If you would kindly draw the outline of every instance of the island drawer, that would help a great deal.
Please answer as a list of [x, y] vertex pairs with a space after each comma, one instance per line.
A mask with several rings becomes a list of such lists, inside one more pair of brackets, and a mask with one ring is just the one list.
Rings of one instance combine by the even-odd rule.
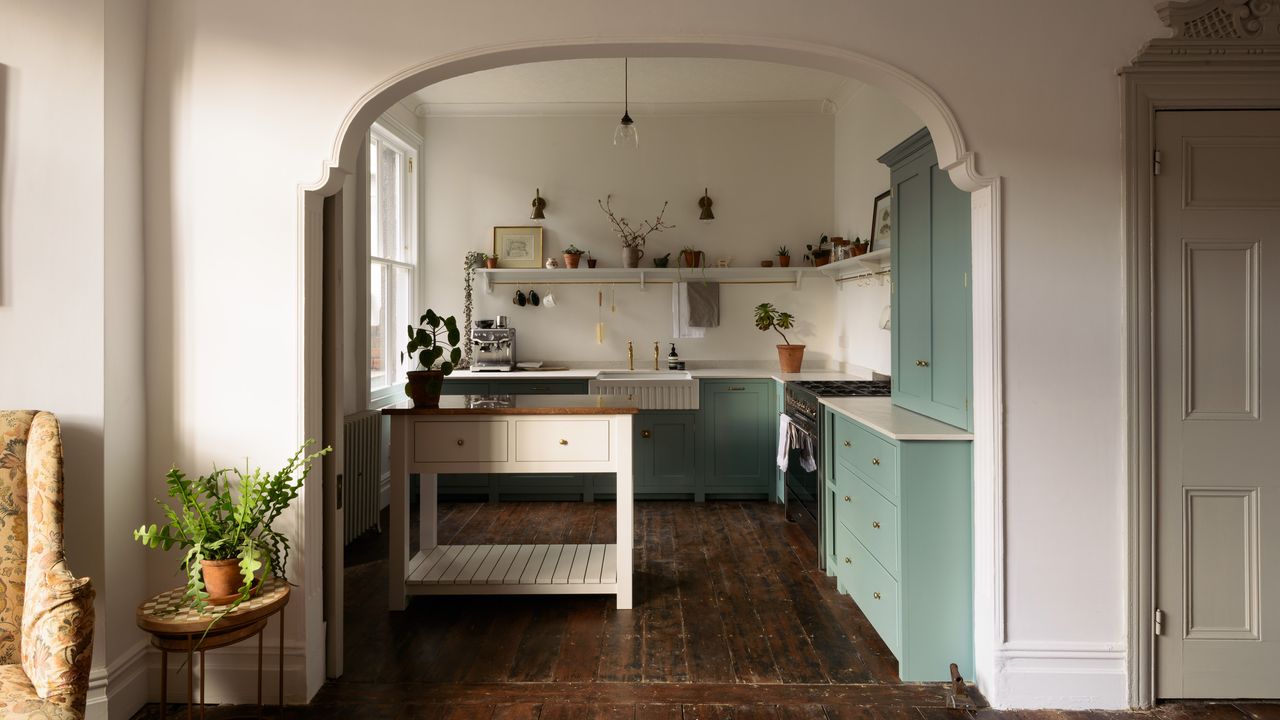
[[580, 420], [517, 420], [515, 430], [516, 462], [606, 462], [610, 460], [610, 421], [602, 419]]
[[414, 462], [439, 463], [474, 462], [504, 462], [508, 459], [507, 436], [507, 423], [500, 421], [472, 421], [426, 422], [420, 421], [413, 424]]
[[880, 490], [891, 500], [897, 500], [899, 492], [899, 482], [897, 472], [898, 447], [847, 418], [836, 416], [834, 437], [834, 453], [838, 461], [843, 462]]

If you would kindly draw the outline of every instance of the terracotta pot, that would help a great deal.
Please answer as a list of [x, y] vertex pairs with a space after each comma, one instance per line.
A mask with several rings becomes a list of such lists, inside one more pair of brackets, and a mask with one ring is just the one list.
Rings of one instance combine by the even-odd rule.
[[705, 255], [703, 251], [681, 251], [681, 257], [682, 263], [684, 267], [692, 268], [699, 267], [703, 265]]
[[579, 267], [580, 260], [582, 256], [574, 254], [564, 254], [563, 256], [565, 267], [571, 269]]
[[817, 257], [817, 255], [813, 256], [813, 266], [818, 267], [823, 266], [827, 264], [831, 261], [831, 254], [825, 254]]
[[790, 267], [791, 257], [786, 255], [778, 255], [777, 258], [777, 263], [779, 267]]
[[238, 557], [224, 560], [201, 560], [202, 573], [206, 591], [210, 597], [209, 601], [213, 604], [226, 604], [236, 597], [243, 582], [240, 570]]
[[769, 260], [763, 260], [759, 262], [761, 267], [773, 267], [775, 261]]
[[493, 269], [497, 268], [497, 258], [485, 258], [485, 267], [488, 269]]
[[407, 372], [407, 381], [405, 387], [405, 393], [413, 402], [414, 408], [438, 408], [444, 376], [443, 372], [438, 370], [416, 370]]
[[776, 346], [778, 352], [781, 372], [786, 373], [797, 373], [801, 371], [802, 364], [805, 345], [788, 345], [780, 344]]
[[858, 256], [866, 253], [869, 248], [869, 244], [865, 243], [855, 244], [851, 245], [851, 252], [852, 256]]

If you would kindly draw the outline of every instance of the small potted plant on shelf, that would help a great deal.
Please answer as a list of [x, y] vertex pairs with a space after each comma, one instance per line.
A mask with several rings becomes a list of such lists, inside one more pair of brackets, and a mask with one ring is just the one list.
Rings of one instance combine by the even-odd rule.
[[586, 252], [585, 257], [588, 268], [597, 268], [597, 259], [592, 256], [590, 252]]
[[284, 579], [290, 548], [289, 538], [271, 525], [297, 497], [312, 462], [331, 451], [328, 447], [307, 456], [304, 451], [315, 441], [307, 440], [278, 472], [265, 472], [260, 469], [214, 468], [211, 473], [193, 479], [174, 466], [165, 477], [169, 497], [178, 499], [181, 507], [175, 508], [157, 499], [168, 521], [164, 525], [144, 525], [133, 531], [133, 538], [151, 548], [168, 550], [175, 546], [186, 550], [181, 563], [187, 579], [186, 601], [201, 612], [209, 605], [228, 605], [229, 612], [256, 592], [262, 581], [272, 576]]
[[498, 256], [494, 255], [486, 255], [484, 259], [484, 264], [487, 269], [496, 269], [498, 264]]
[[816, 244], [805, 245], [808, 251], [804, 258], [811, 261], [814, 267], [822, 266], [830, 262], [832, 249], [829, 245], [829, 238], [823, 233]]
[[438, 408], [444, 377], [451, 374], [462, 358], [461, 334], [454, 316], [442, 317], [429, 308], [421, 317], [418, 326], [408, 325], [407, 329], [410, 339], [400, 358], [407, 356], [418, 359], [419, 369], [408, 371], [405, 392], [413, 401], [415, 408]]
[[704, 264], [705, 253], [691, 246], [685, 246], [681, 251], [681, 263], [683, 267], [691, 268], [700, 267]]
[[782, 337], [784, 343], [776, 346], [778, 352], [781, 371], [785, 373], [796, 373], [801, 371], [805, 345], [799, 345], [791, 344], [782, 330], [794, 328], [794, 318], [790, 313], [779, 311], [772, 303], [763, 303], [755, 307], [755, 326], [763, 332], [772, 329]]
[[564, 249], [562, 253], [566, 268], [578, 268], [580, 263], [581, 257], [584, 255], [584, 251], [579, 249], [572, 243], [568, 248]]
[[625, 217], [619, 218], [611, 208], [611, 194], [606, 196], [605, 201], [597, 200], [599, 207], [605, 212], [622, 242], [623, 248], [623, 268], [637, 268], [644, 255], [643, 247], [649, 234], [667, 229], [671, 229], [676, 226], [663, 223], [663, 217], [669, 203], [665, 202], [653, 223], [644, 219], [639, 226], [632, 226]]
[[860, 237], [855, 237], [850, 246], [851, 256], [855, 257], [867, 253], [870, 247], [870, 243], [861, 239]]
[[791, 259], [790, 249], [784, 245], [778, 248], [776, 252], [777, 260], [778, 267], [789, 267]]

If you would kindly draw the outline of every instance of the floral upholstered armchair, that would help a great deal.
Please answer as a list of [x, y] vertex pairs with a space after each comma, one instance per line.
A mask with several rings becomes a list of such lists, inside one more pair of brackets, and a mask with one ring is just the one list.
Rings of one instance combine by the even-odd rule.
[[63, 545], [63, 487], [61, 438], [57, 419], [51, 413], [32, 411], [0, 411], [0, 718], [58, 720], [84, 717], [92, 646], [94, 593], [88, 578], [77, 579], [66, 569]]

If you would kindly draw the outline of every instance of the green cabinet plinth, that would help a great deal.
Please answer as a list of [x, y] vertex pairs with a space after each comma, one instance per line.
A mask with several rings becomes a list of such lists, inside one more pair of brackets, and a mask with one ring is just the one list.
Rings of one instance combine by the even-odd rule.
[[973, 562], [971, 442], [966, 440], [928, 441], [897, 441], [829, 410], [826, 425], [834, 430], [827, 439], [825, 476], [829, 511], [824, 529], [828, 543], [828, 572], [837, 576], [839, 589], [852, 597], [899, 661], [900, 679], [910, 682], [949, 680], [949, 663], [956, 663], [963, 677], [973, 678]]
[[947, 173], [939, 168], [928, 130], [921, 130], [879, 159], [891, 169], [893, 243], [892, 248], [892, 396], [897, 405], [964, 429], [972, 429], [972, 411], [970, 245], [971, 226], [970, 195], [953, 186]]
[[707, 495], [755, 497], [773, 497], [777, 479], [775, 462], [777, 421], [774, 408], [776, 393], [773, 380], [702, 380], [700, 393], [702, 481], [697, 497], [701, 499]]

